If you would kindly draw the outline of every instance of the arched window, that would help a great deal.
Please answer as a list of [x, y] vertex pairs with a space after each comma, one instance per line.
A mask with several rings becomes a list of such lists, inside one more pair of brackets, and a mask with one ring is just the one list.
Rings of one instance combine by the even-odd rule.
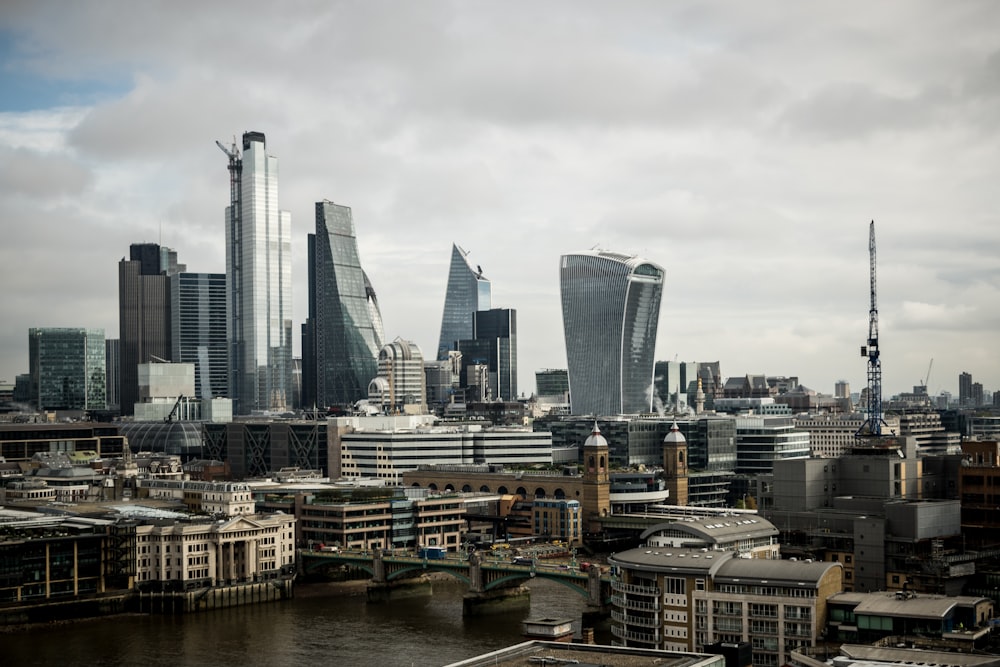
[[561, 488], [556, 488], [554, 491], [554, 497], [558, 499], [565, 499], [566, 495], [565, 496], [565, 491]]
[[507, 487], [505, 486], [501, 486], [499, 487], [498, 488], [497, 493], [504, 495], [509, 493]]
[[462, 488], [462, 492], [467, 493], [471, 492], [472, 488], [469, 484], [465, 484]]
[[541, 487], [537, 487], [534, 493], [535, 498], [542, 498], [546, 497], [546, 493], [544, 488]]
[[433, 482], [429, 483], [426, 487], [432, 491], [437, 491], [438, 489], [438, 485]]
[[489, 487], [486, 485], [482, 485], [479, 490], [480, 492], [489, 493], [490, 491]]

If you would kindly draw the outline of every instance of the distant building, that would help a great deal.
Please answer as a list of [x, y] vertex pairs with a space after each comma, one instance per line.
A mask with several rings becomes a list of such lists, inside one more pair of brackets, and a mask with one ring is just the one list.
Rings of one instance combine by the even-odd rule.
[[234, 479], [240, 480], [255, 477], [265, 477], [282, 468], [318, 469], [326, 473], [329, 469], [330, 444], [327, 440], [327, 420], [241, 420], [230, 423], [203, 423], [203, 447], [200, 457], [221, 461], [228, 463]]
[[[841, 415], [824, 414], [808, 415], [798, 415], [793, 419], [796, 429], [809, 432], [810, 454], [815, 457], [835, 458], [848, 453], [857, 443], [857, 433], [867, 419], [862, 413]], [[892, 415], [886, 415], [883, 433], [899, 433], [899, 417]]]
[[975, 407], [973, 400], [973, 382], [971, 373], [963, 372], [959, 374], [959, 407]]
[[539, 401], [569, 403], [569, 389], [568, 370], [564, 369], [544, 369], [536, 371], [535, 375], [536, 383], [536, 396]]
[[[487, 400], [513, 401], [517, 399], [517, 338], [516, 311], [509, 309], [492, 309], [473, 312], [473, 339], [456, 341], [456, 348], [461, 354], [463, 369], [472, 366], [485, 366], [487, 370], [488, 385], [486, 392], [477, 391], [475, 395], [482, 396]], [[475, 400], [467, 396], [465, 400]]]
[[31, 396], [33, 404], [41, 411], [77, 411], [102, 410], [106, 408], [106, 379], [104, 330], [100, 329], [66, 328], [30, 328], [29, 333], [29, 373], [31, 380]]
[[194, 368], [194, 386], [192, 398], [209, 399], [229, 396], [228, 351], [226, 340], [226, 275], [219, 273], [194, 273], [180, 272], [170, 277], [171, 299], [171, 362], [192, 364]]
[[120, 410], [120, 375], [121, 371], [120, 348], [120, 341], [117, 339], [105, 339], [105, 362], [106, 404], [107, 410], [116, 411]]
[[851, 395], [849, 382], [845, 380], [839, 380], [835, 383], [834, 394], [834, 398], [850, 398]]
[[653, 407], [653, 385], [654, 353], [664, 273], [661, 267], [638, 257], [603, 251], [562, 255], [560, 262], [560, 286], [572, 414], [600, 416], [651, 412]]
[[794, 420], [791, 416], [741, 416], [736, 418], [736, 472], [749, 475], [771, 472], [776, 461], [797, 458], [808, 458], [810, 454], [810, 434], [795, 427]]
[[368, 402], [387, 414], [426, 414], [427, 404], [423, 354], [415, 343], [397, 337], [393, 342], [383, 346], [378, 355], [378, 375], [368, 384]]
[[384, 342], [383, 324], [375, 291], [361, 264], [351, 209], [328, 201], [315, 204], [316, 232], [308, 235], [309, 253], [309, 316], [304, 326], [303, 347], [303, 407], [324, 409], [334, 406], [350, 406], [367, 397], [367, 385], [377, 372], [377, 359]]
[[468, 253], [453, 243], [437, 356], [439, 360], [446, 359], [448, 351], [455, 350], [457, 341], [473, 339], [473, 312], [491, 309], [491, 283], [483, 274], [481, 267], [472, 267], [467, 258]]

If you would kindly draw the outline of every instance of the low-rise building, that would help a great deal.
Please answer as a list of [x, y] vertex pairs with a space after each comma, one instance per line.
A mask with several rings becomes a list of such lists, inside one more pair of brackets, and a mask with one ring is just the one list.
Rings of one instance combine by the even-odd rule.
[[183, 520], [169, 519], [146, 522], [136, 527], [136, 583], [139, 588], [176, 590], [271, 579], [290, 573], [295, 563], [295, 517], [280, 512], [272, 514], [239, 516], [226, 520]]
[[252, 514], [256, 511], [255, 504], [251, 488], [247, 483], [237, 482], [213, 482], [178, 480], [145, 479], [137, 481], [140, 498], [150, 498], [160, 500], [174, 500], [182, 502], [191, 511], [228, 517]]

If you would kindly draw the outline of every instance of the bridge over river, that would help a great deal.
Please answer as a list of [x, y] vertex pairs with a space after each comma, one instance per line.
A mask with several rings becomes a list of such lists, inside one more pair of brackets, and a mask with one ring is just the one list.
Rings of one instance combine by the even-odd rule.
[[413, 553], [376, 549], [369, 551], [322, 551], [300, 550], [298, 554], [299, 571], [304, 574], [314, 574], [333, 566], [347, 565], [364, 571], [371, 575], [368, 592], [369, 601], [387, 600], [395, 586], [402, 585], [422, 575], [438, 572], [447, 574], [465, 583], [468, 587], [464, 608], [466, 614], [480, 613], [495, 603], [514, 597], [526, 596], [524, 584], [534, 578], [551, 580], [579, 594], [596, 613], [606, 611], [610, 595], [610, 576], [595, 565], [583, 573], [575, 564], [553, 563], [537, 560], [530, 564], [518, 564], [481, 552], [473, 552], [469, 555], [458, 553], [446, 553], [440, 558], [421, 557]]

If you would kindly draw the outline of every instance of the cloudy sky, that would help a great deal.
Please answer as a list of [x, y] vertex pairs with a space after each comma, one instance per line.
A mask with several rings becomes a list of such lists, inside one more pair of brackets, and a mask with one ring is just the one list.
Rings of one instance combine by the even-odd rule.
[[795, 375], [810, 388], [829, 393], [839, 378], [864, 387], [867, 367], [858, 350], [867, 335], [869, 303], [868, 222], [877, 222], [879, 311], [885, 393], [904, 392], [923, 381], [933, 358], [930, 392], [957, 391], [958, 373], [968, 371], [988, 390], [1000, 389], [1000, 187], [1000, 4], [993, 2], [555, 2], [60, 2], [7, 0], [0, 9], [0, 305], [0, 381], [28, 370], [27, 330], [35, 326], [94, 326], [117, 338], [117, 265], [133, 242], [157, 242], [175, 249], [190, 271], [224, 272], [224, 210], [229, 198], [226, 156], [216, 147], [251, 129], [266, 133], [268, 150], [280, 160], [280, 206], [293, 214], [294, 327], [305, 319], [307, 298], [306, 235], [314, 231], [313, 204], [325, 198], [353, 208], [362, 261], [379, 295], [388, 337], [410, 338], [428, 354], [436, 349], [452, 242], [464, 247], [493, 283], [494, 306], [518, 309], [521, 390], [533, 391], [535, 369], [566, 366], [557, 274], [560, 254], [596, 247], [643, 256], [664, 266], [667, 275], [657, 343], [657, 358], [720, 362], [723, 374]]

